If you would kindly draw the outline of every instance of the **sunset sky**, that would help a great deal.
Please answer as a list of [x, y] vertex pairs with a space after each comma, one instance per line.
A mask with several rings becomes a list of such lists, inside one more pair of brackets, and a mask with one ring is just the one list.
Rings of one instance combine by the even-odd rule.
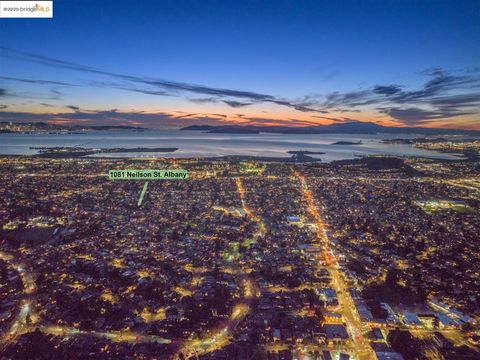
[[33, 121], [96, 125], [135, 125], [153, 127], [177, 127], [194, 124], [225, 124], [302, 126], [350, 121], [369, 121], [392, 126], [418, 126], [480, 129], [480, 1], [208, 1], [124, 1], [54, 0], [54, 19], [0, 19], [0, 121], [26, 122]]

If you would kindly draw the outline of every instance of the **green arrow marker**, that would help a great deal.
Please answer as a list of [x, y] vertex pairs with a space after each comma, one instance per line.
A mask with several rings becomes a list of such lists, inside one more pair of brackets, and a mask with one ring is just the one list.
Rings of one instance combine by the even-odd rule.
[[109, 170], [108, 175], [108, 180], [135, 180], [146, 181], [142, 190], [138, 201], [137, 206], [140, 207], [143, 201], [148, 185], [148, 181], [153, 180], [184, 180], [188, 179], [188, 171], [183, 169], [139, 169], [135, 170], [127, 169], [116, 169], [114, 170]]
[[148, 186], [148, 181], [146, 182], [145, 183], [141, 192], [140, 195], [137, 205], [140, 207], [141, 205], [145, 194]]

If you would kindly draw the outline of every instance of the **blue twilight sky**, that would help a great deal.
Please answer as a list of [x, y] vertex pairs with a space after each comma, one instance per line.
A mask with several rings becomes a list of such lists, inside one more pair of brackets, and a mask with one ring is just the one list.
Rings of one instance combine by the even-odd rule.
[[480, 1], [207, 1], [132, 1], [54, 0], [54, 19], [0, 19], [0, 120], [19, 121], [42, 120], [62, 123], [139, 124], [150, 126], [181, 126], [186, 124], [221, 123], [301, 125], [359, 120], [399, 126], [432, 126], [480, 128]]

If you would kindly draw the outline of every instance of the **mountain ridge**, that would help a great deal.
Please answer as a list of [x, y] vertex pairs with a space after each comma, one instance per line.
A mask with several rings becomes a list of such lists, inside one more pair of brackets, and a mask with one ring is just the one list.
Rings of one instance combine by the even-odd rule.
[[401, 134], [410, 133], [428, 135], [439, 135], [443, 134], [452, 135], [475, 135], [480, 136], [480, 131], [476, 130], [436, 128], [416, 127], [392, 127], [380, 125], [372, 122], [347, 122], [347, 123], [301, 127], [273, 126], [241, 125], [193, 125], [184, 127], [179, 130], [205, 131], [209, 133], [261, 133], [259, 132], [290, 134], [317, 134], [336, 133], [365, 134], [388, 133], [403, 133]]

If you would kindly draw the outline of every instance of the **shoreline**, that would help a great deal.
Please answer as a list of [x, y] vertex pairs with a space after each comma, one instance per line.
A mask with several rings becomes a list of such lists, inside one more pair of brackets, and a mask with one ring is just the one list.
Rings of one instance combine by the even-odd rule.
[[475, 161], [467, 157], [452, 159], [445, 159], [433, 157], [420, 156], [372, 155], [355, 156], [354, 158], [325, 161], [319, 158], [311, 158], [314, 160], [298, 161], [291, 157], [275, 157], [244, 155], [229, 155], [202, 157], [203, 156], [195, 157], [196, 156], [182, 158], [160, 157], [120, 157], [98, 156], [93, 157], [87, 156], [56, 157], [42, 156], [38, 156], [38, 154], [25, 155], [17, 154], [0, 154], [0, 158], [22, 158], [39, 159], [52, 160], [73, 159], [84, 160], [137, 161], [226, 161], [238, 162], [243, 161], [274, 162], [294, 163], [331, 164], [335, 163], [358, 162], [367, 159], [373, 159], [377, 158], [382, 159], [386, 158], [407, 160], [416, 159], [421, 159], [446, 163], [460, 163], [464, 162], [467, 163]]

